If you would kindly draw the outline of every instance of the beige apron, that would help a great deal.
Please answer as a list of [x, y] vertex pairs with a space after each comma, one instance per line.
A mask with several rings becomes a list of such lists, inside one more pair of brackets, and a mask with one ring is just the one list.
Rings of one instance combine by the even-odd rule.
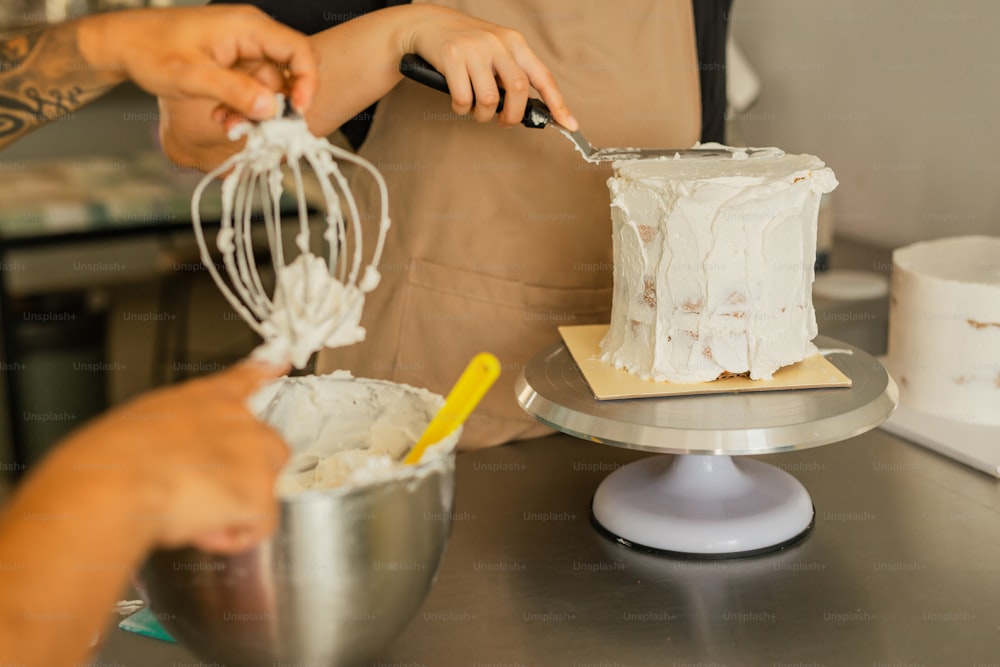
[[[321, 353], [318, 372], [347, 367], [357, 376], [390, 379], [445, 394], [470, 358], [479, 351], [492, 351], [502, 361], [503, 375], [467, 424], [461, 447], [473, 448], [550, 433], [521, 410], [514, 395], [514, 382], [524, 365], [545, 346], [559, 340], [557, 326], [607, 322], [610, 314], [612, 260], [607, 165], [587, 165], [568, 141], [553, 129], [502, 128], [454, 116], [447, 96], [405, 80], [380, 102], [368, 138], [359, 152], [379, 168], [388, 183], [392, 224], [381, 265], [382, 285], [367, 297], [364, 319], [366, 342]], [[685, 147], [699, 137], [700, 113], [697, 60], [690, 0], [434, 0], [438, 3], [519, 30], [554, 74], [585, 135], [597, 146]], [[371, 178], [359, 176], [352, 185], [364, 210], [378, 210]]]

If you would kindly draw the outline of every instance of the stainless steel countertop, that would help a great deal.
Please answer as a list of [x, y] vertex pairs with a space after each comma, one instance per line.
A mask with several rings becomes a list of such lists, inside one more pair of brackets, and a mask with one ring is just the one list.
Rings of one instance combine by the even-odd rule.
[[[983, 666], [1000, 664], [1000, 486], [996, 480], [877, 429], [843, 442], [813, 449], [759, 457], [792, 473], [810, 490], [816, 509], [816, 525], [805, 540], [781, 552], [745, 560], [721, 561], [674, 560], [631, 551], [598, 534], [589, 521], [590, 496], [608, 471], [648, 454], [595, 444], [561, 435], [459, 455], [453, 533], [441, 572], [430, 595], [408, 629], [372, 664], [379, 667], [665, 666], [669, 667], [798, 666]], [[200, 664], [183, 648], [113, 629], [94, 663], [119, 667], [186, 667]]]

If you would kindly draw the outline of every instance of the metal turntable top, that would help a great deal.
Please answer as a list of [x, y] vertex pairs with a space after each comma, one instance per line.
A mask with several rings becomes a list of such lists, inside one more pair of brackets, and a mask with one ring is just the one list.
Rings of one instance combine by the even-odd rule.
[[851, 350], [829, 354], [826, 358], [850, 378], [853, 387], [596, 401], [588, 385], [565, 346], [561, 343], [546, 348], [530, 361], [517, 380], [516, 395], [521, 406], [540, 421], [556, 429], [581, 438], [615, 446], [661, 453], [734, 455], [761, 454], [819, 446], [856, 436], [877, 426], [891, 414], [898, 402], [898, 388], [880, 363], [863, 350], [821, 335], [813, 342], [821, 349]]

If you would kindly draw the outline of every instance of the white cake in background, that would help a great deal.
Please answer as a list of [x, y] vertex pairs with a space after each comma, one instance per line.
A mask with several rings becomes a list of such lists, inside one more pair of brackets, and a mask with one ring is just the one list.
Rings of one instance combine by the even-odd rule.
[[918, 243], [894, 250], [891, 293], [887, 366], [899, 385], [901, 406], [949, 420], [982, 424], [1000, 425], [1000, 237], [968, 236]]
[[748, 158], [746, 152], [736, 151], [732, 157], [640, 160], [615, 162], [610, 186], [614, 252], [614, 292], [610, 329], [601, 344], [603, 360], [644, 378], [679, 383], [705, 382], [729, 375], [749, 374], [752, 379], [769, 379], [776, 370], [816, 353], [811, 341], [818, 334], [811, 294], [814, 271], [818, 206], [822, 195], [838, 185], [832, 171], [813, 155], [788, 155], [774, 149]]

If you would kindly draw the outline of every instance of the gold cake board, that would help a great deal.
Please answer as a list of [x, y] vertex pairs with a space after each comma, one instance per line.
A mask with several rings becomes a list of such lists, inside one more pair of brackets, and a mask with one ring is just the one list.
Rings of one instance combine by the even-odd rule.
[[559, 327], [559, 333], [597, 400], [605, 400], [763, 391], [850, 387], [851, 380], [824, 357], [818, 354], [776, 371], [771, 380], [751, 380], [745, 377], [733, 377], [703, 383], [680, 384], [643, 379], [600, 360], [599, 344], [610, 325], [604, 324]]

